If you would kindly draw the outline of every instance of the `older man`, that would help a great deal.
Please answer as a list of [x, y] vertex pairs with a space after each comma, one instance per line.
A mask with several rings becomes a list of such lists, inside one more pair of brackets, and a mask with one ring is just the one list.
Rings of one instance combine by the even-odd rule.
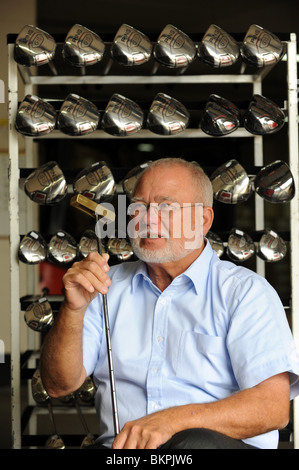
[[[299, 361], [283, 308], [276, 293], [266, 280], [250, 270], [218, 259], [205, 237], [213, 222], [211, 182], [198, 165], [179, 159], [161, 159], [150, 164], [137, 182], [130, 207], [134, 228], [131, 241], [139, 260], [108, 268], [108, 255], [101, 256], [95, 253], [70, 268], [64, 277], [65, 298], [58, 317], [43, 346], [41, 369], [44, 385], [51, 396], [63, 396], [79, 388], [86, 376], [92, 374], [97, 387], [96, 404], [100, 423], [98, 445], [116, 449], [195, 448], [276, 448], [278, 440], [278, 429], [285, 427], [289, 418], [289, 401], [299, 393]], [[106, 344], [104, 330], [101, 297], [99, 293], [107, 293], [118, 405], [121, 430], [114, 438]]]

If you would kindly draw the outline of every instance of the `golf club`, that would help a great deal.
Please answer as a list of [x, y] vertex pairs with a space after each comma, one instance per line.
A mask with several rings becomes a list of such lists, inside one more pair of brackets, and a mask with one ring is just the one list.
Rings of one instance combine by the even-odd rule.
[[219, 259], [223, 254], [224, 252], [224, 245], [222, 240], [220, 236], [217, 234], [211, 231], [209, 231], [206, 236], [211, 245], [212, 249], [215, 251]]
[[105, 52], [105, 44], [98, 35], [87, 28], [79, 24], [75, 24], [69, 31], [65, 40], [62, 51], [62, 55], [64, 59], [73, 66], [79, 67], [85, 72], [85, 66], [93, 65], [102, 60]]
[[172, 68], [176, 68], [187, 67], [194, 59], [196, 55], [196, 49], [192, 40], [183, 32], [176, 27], [168, 23], [164, 28], [160, 34], [154, 47], [153, 52], [155, 59], [162, 65]]
[[248, 64], [258, 67], [263, 67], [273, 65], [280, 61], [286, 51], [284, 45], [277, 36], [258, 25], [253, 24], [249, 27], [240, 50], [243, 61]]
[[142, 128], [144, 120], [143, 112], [140, 106], [135, 102], [115, 92], [110, 99], [106, 107], [102, 117], [101, 126], [104, 131], [115, 136], [128, 136], [136, 133]]
[[97, 202], [111, 199], [114, 195], [116, 190], [116, 186], [114, 178], [112, 172], [104, 161], [100, 161], [95, 163], [84, 169], [78, 174], [73, 182], [73, 187], [74, 193], [82, 195]]
[[[98, 251], [97, 244], [97, 236], [94, 231], [90, 230], [86, 230], [82, 235], [78, 244], [78, 255], [81, 259], [86, 258], [89, 254], [91, 252], [96, 252]], [[102, 242], [102, 252], [106, 252], [105, 248]]]
[[90, 376], [86, 378], [84, 382], [81, 386], [76, 392], [76, 393], [80, 399], [84, 402], [89, 403], [93, 401], [95, 396], [96, 390], [95, 385], [91, 376]]
[[213, 173], [210, 178], [211, 182], [212, 182], [214, 198], [219, 201], [228, 204], [235, 204], [246, 201], [253, 193], [252, 185], [249, 177], [247, 173], [237, 160], [233, 159], [218, 167]]
[[139, 177], [141, 172], [146, 168], [147, 168], [150, 161], [149, 162], [145, 162], [141, 164], [136, 166], [129, 171], [124, 178], [121, 183], [123, 190], [128, 197], [131, 197], [133, 191], [136, 183]]
[[79, 136], [89, 134], [95, 131], [98, 126], [100, 118], [100, 113], [97, 107], [92, 102], [73, 93], [70, 93], [63, 102], [57, 117], [57, 125], [60, 131], [68, 135]]
[[41, 297], [35, 301], [30, 304], [26, 309], [24, 314], [24, 318], [26, 323], [28, 327], [35, 331], [40, 332], [45, 332], [49, 330], [52, 326], [54, 322], [53, 312], [51, 306], [49, 302], [46, 297]]
[[227, 249], [227, 253], [228, 257], [234, 261], [238, 261], [242, 262], [247, 260], [252, 257], [255, 252], [255, 246], [253, 241], [251, 237], [247, 234], [241, 230], [236, 229], [232, 229], [229, 236], [228, 240]]
[[58, 230], [52, 237], [48, 245], [48, 255], [47, 260], [53, 263], [65, 266], [69, 264], [74, 261], [77, 255], [77, 245], [75, 239], [69, 234], [63, 230]]
[[251, 100], [247, 109], [244, 115], [244, 126], [247, 131], [253, 134], [257, 135], [261, 135], [272, 134], [278, 132], [283, 126], [285, 122], [285, 115], [282, 109], [276, 104], [272, 101], [265, 97], [260, 95], [254, 95]]
[[153, 45], [146, 35], [131, 26], [127, 24], [121, 25], [116, 34], [111, 49], [111, 55], [113, 59], [121, 65], [130, 66], [137, 66], [148, 62], [152, 54]]
[[16, 114], [15, 127], [18, 132], [26, 136], [35, 137], [51, 133], [55, 129], [57, 114], [53, 106], [46, 101], [34, 95], [27, 94], [20, 104]]
[[58, 435], [54, 418], [51, 399], [44, 388], [41, 378], [39, 369], [36, 369], [32, 377], [31, 384], [32, 394], [35, 401], [40, 404], [47, 404], [50, 418], [52, 426], [52, 434], [46, 442], [45, 447], [48, 449], [65, 449], [65, 445], [61, 437]]
[[35, 202], [42, 205], [50, 205], [58, 203], [66, 197], [67, 193], [67, 184], [64, 175], [56, 161], [52, 161], [46, 163], [31, 173], [25, 180], [24, 187], [25, 192], [30, 199]]
[[240, 124], [240, 112], [236, 106], [231, 102], [224, 98], [214, 94], [212, 94], [206, 104], [201, 122], [201, 128], [206, 134], [214, 136], [221, 136], [230, 134], [236, 130], [237, 130]]
[[18, 250], [18, 259], [23, 262], [27, 264], [37, 264], [42, 262], [46, 260], [47, 254], [47, 243], [39, 232], [32, 230], [25, 235], [20, 242]]
[[274, 203], [285, 203], [290, 201], [295, 196], [295, 185], [293, 176], [287, 163], [281, 160], [278, 160], [263, 167], [258, 173], [254, 179], [254, 188], [257, 194], [267, 201]]
[[147, 118], [147, 125], [150, 130], [151, 131], [157, 134], [164, 135], [172, 135], [180, 133], [186, 129], [190, 120], [190, 114], [184, 105], [177, 100], [163, 93], [158, 93], [155, 97], [150, 107]]
[[240, 55], [240, 49], [236, 40], [229, 34], [215, 24], [211, 24], [205, 33], [201, 43], [199, 45], [197, 53], [200, 60], [210, 66], [217, 68], [227, 67], [233, 65], [238, 59]]
[[75, 396], [74, 404], [82, 425], [86, 434], [80, 446], [81, 449], [89, 447], [89, 446], [94, 444], [96, 440], [96, 436], [91, 433], [84, 418], [83, 414], [79, 405]]
[[129, 242], [124, 238], [110, 238], [108, 241], [107, 248], [110, 253], [116, 256], [119, 260], [124, 261], [129, 259], [132, 257], [134, 253], [132, 248]]
[[14, 58], [17, 63], [28, 67], [33, 66], [40, 66], [45, 64], [49, 65], [54, 75], [57, 75], [57, 71], [52, 62], [56, 51], [56, 43], [54, 39], [51, 35], [37, 27], [30, 25], [25, 25], [19, 33], [15, 42], [14, 51]]
[[[113, 360], [112, 353], [111, 340], [107, 299], [106, 294], [102, 294], [105, 329], [106, 336], [107, 350], [109, 372], [110, 382], [110, 386], [112, 405], [113, 419], [115, 435], [118, 435], [120, 429], [118, 413], [116, 392], [114, 374]], [[102, 256], [101, 238], [100, 227], [98, 223], [99, 219], [104, 216], [108, 223], [115, 221], [115, 213], [111, 213], [100, 205], [81, 195], [77, 195], [72, 198], [70, 202], [72, 206], [88, 214], [96, 219], [96, 231], [98, 238], [98, 253]]]
[[265, 229], [258, 244], [257, 255], [265, 261], [268, 262], [276, 262], [281, 260], [285, 257], [287, 250], [286, 243], [277, 233], [270, 229]]

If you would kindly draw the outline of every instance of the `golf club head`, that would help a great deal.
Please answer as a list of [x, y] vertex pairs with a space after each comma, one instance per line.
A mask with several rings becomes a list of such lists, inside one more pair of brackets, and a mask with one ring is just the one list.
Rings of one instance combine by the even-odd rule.
[[105, 162], [102, 161], [94, 163], [90, 166], [82, 170], [76, 177], [73, 184], [74, 193], [83, 195], [88, 198], [97, 202], [110, 199], [114, 196], [116, 188], [115, 181], [112, 173]]
[[93, 381], [91, 377], [90, 376], [86, 378], [84, 382], [81, 386], [76, 392], [78, 397], [84, 402], [88, 403], [94, 400], [96, 389]]
[[285, 161], [278, 160], [265, 166], [260, 170], [254, 179], [254, 188], [257, 194], [267, 201], [274, 203], [285, 203], [290, 201], [295, 196], [295, 188], [294, 179], [289, 167]]
[[215, 68], [220, 68], [233, 65], [238, 59], [240, 55], [240, 49], [236, 40], [229, 34], [216, 25], [212, 23], [207, 30], [199, 46], [197, 53], [200, 60], [201, 61]]
[[50, 205], [58, 203], [64, 199], [67, 194], [67, 184], [64, 175], [56, 161], [52, 161], [46, 163], [31, 173], [25, 180], [24, 187], [25, 192], [30, 199], [35, 202], [42, 205]]
[[48, 248], [48, 260], [55, 264], [63, 265], [67, 265], [74, 261], [77, 255], [77, 246], [76, 242], [73, 237], [63, 230], [58, 230], [52, 237], [49, 243]]
[[59, 435], [55, 434], [53, 435], [51, 435], [47, 440], [45, 446], [45, 448], [50, 449], [65, 449], [65, 445], [62, 439]]
[[46, 101], [34, 95], [27, 94], [20, 104], [16, 114], [15, 127], [18, 132], [26, 136], [30, 136], [34, 137], [42, 135], [48, 134], [54, 130], [56, 124], [57, 114], [53, 106]]
[[214, 171], [210, 178], [212, 183], [214, 198], [218, 201], [228, 204], [235, 204], [246, 201], [253, 193], [252, 185], [249, 177], [247, 173], [240, 163], [236, 160], [232, 159], [219, 167]]
[[[92, 252], [98, 252], [97, 236], [94, 231], [90, 230], [86, 230], [82, 235], [78, 244], [78, 255], [81, 259], [85, 258]], [[104, 245], [101, 241], [102, 247], [102, 253], [106, 252], [106, 250]]]
[[46, 403], [49, 399], [49, 396], [44, 387], [41, 378], [39, 369], [38, 370], [37, 368], [33, 374], [31, 381], [31, 385], [32, 395], [34, 399], [37, 403], [42, 404]]
[[90, 101], [75, 94], [70, 93], [63, 102], [57, 117], [57, 125], [60, 131], [68, 135], [77, 136], [89, 134], [95, 131], [98, 126], [100, 118], [100, 113], [97, 107]]
[[137, 103], [115, 92], [110, 99], [107, 105], [101, 121], [101, 126], [104, 131], [115, 136], [128, 136], [137, 132], [142, 128], [144, 120], [143, 111]]
[[80, 446], [80, 449], [84, 449], [89, 447], [90, 446], [95, 444], [96, 440], [96, 436], [90, 433], [88, 433], [84, 438]]
[[283, 111], [277, 104], [265, 97], [260, 95], [254, 95], [244, 115], [244, 126], [248, 132], [257, 135], [261, 135], [272, 134], [278, 132], [283, 126], [285, 122], [285, 115]]
[[137, 181], [140, 175], [140, 173], [144, 171], [148, 166], [149, 162], [145, 162], [135, 167], [129, 171], [121, 183], [123, 190], [125, 193], [129, 198], [131, 197]]
[[25, 321], [28, 327], [35, 331], [40, 332], [45, 332], [49, 330], [52, 326], [54, 322], [53, 312], [50, 304], [46, 298], [43, 297], [31, 303], [26, 309], [24, 316]]
[[255, 252], [255, 247], [254, 243], [252, 239], [249, 235], [242, 231], [237, 229], [232, 229], [229, 236], [228, 240], [227, 249], [227, 253], [228, 257], [234, 261], [238, 261], [242, 262], [247, 260], [252, 257]]
[[285, 256], [287, 252], [287, 247], [285, 242], [277, 233], [270, 229], [265, 229], [259, 242], [258, 246], [257, 255], [265, 261], [268, 262], [276, 262], [282, 260]]
[[22, 239], [19, 245], [18, 252], [18, 259], [26, 264], [38, 264], [46, 260], [47, 254], [47, 243], [39, 232], [32, 230], [25, 235]]
[[69, 31], [65, 40], [62, 51], [62, 56], [67, 62], [76, 67], [83, 67], [93, 65], [102, 60], [105, 52], [105, 44], [98, 35], [87, 28], [79, 24], [75, 24]]
[[125, 261], [132, 257], [134, 253], [132, 248], [129, 242], [124, 238], [109, 238], [107, 246], [108, 252], [112, 254], [113, 255], [117, 256], [118, 260]]
[[147, 126], [154, 133], [162, 135], [172, 135], [180, 133], [186, 129], [190, 120], [190, 114], [184, 105], [177, 100], [163, 93], [158, 93], [155, 97], [150, 107], [147, 118]]
[[129, 25], [123, 24], [118, 30], [115, 36], [111, 49], [111, 55], [113, 59], [121, 65], [130, 66], [134, 66], [141, 65], [149, 61], [152, 55], [153, 45], [146, 35]]
[[206, 134], [214, 136], [221, 136], [230, 134], [236, 130], [237, 130], [240, 125], [240, 112], [236, 106], [233, 103], [226, 99], [214, 94], [211, 94], [204, 110], [203, 115], [201, 122], [201, 128]]
[[192, 40], [183, 32], [176, 27], [168, 23], [164, 28], [160, 34], [153, 50], [154, 57], [161, 64], [170, 68], [179, 68], [188, 66], [194, 59], [196, 55], [196, 49]]
[[26, 66], [40, 66], [49, 63], [54, 57], [56, 49], [56, 43], [53, 37], [46, 32], [32, 25], [25, 25], [19, 33], [15, 42], [14, 51], [14, 58], [17, 63]]
[[210, 243], [212, 248], [216, 253], [219, 259], [223, 254], [224, 252], [224, 245], [222, 240], [220, 236], [215, 233], [211, 231], [209, 231], [206, 236], [206, 237]]
[[240, 50], [241, 52], [242, 60], [246, 63], [260, 68], [274, 64], [281, 60], [285, 52], [285, 48], [284, 45], [277, 36], [263, 28], [253, 23], [249, 28], [246, 34]]
[[67, 404], [71, 404], [75, 401], [76, 397], [75, 398], [75, 393], [70, 393], [70, 394], [60, 397], [59, 396], [59, 401], [61, 401], [63, 403]]

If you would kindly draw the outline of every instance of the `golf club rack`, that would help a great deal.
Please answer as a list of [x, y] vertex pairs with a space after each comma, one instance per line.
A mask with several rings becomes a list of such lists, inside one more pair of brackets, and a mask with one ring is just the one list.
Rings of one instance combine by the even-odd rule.
[[[99, 202], [106, 196], [108, 201], [120, 194], [129, 195], [136, 176], [151, 158], [134, 157], [131, 164], [122, 164], [120, 159], [114, 163], [108, 147], [107, 156], [82, 168], [74, 167], [71, 155], [66, 155], [62, 165], [54, 155], [45, 162], [40, 159], [40, 147], [46, 143], [73, 141], [82, 152], [86, 143], [94, 140], [100, 146], [108, 142], [113, 153], [116, 143], [145, 144], [157, 143], [159, 150], [153, 158], [163, 157], [161, 150], [167, 141], [174, 154], [175, 145], [183, 145], [189, 158], [188, 147], [191, 142], [203, 142], [207, 157], [198, 152], [192, 158], [201, 164], [211, 179], [213, 186], [216, 212], [252, 213], [253, 225], [245, 228], [238, 226], [214, 229], [207, 235], [218, 256], [242, 263], [250, 259], [256, 272], [266, 277], [267, 265], [279, 262], [287, 255], [289, 260], [290, 295], [283, 301], [297, 346], [299, 346], [299, 198], [297, 39], [294, 33], [273, 34], [257, 25], [250, 25], [248, 31], [230, 35], [214, 24], [204, 31], [186, 34], [173, 25], [166, 25], [160, 34], [143, 33], [129, 25], [121, 25], [116, 33], [96, 33], [77, 23], [66, 34], [51, 34], [31, 25], [7, 36], [8, 58], [9, 182], [11, 354], [11, 388], [12, 448], [53, 448], [80, 447], [93, 441], [94, 436], [86, 421], [87, 414], [94, 415], [92, 377], [88, 377], [87, 392], [79, 390], [61, 400], [50, 398], [43, 387], [39, 373], [39, 356], [44, 336], [52, 326], [62, 300], [62, 295], [53, 295], [45, 288], [39, 289], [39, 267], [41, 263], [52, 263], [66, 268], [92, 250], [99, 250], [97, 235], [88, 227], [76, 236], [61, 228], [53, 233], [42, 233], [39, 217], [49, 205], [58, 211], [70, 194], [84, 195]], [[101, 250], [109, 252], [115, 263], [135, 258], [127, 239], [102, 239]], [[263, 94], [263, 84], [279, 68], [283, 69], [283, 103]], [[226, 154], [223, 150], [229, 139], [237, 145], [248, 141], [252, 147], [252, 158], [250, 162], [239, 161], [238, 155]], [[279, 216], [287, 216], [287, 228], [282, 232], [268, 224], [265, 207], [272, 204], [281, 209]], [[289, 437], [295, 448], [299, 448], [299, 403], [296, 398], [292, 406], [291, 429]], [[268, 138], [274, 142], [281, 130], [285, 140], [283, 155], [266, 155]], [[76, 416], [76, 432], [63, 433], [59, 415]], [[38, 435], [38, 415], [49, 415], [49, 435]], [[24, 398], [20, 388], [24, 381], [28, 383], [28, 396]], [[209, 145], [219, 149], [214, 156], [207, 151]], [[100, 185], [94, 183], [99, 175]]]

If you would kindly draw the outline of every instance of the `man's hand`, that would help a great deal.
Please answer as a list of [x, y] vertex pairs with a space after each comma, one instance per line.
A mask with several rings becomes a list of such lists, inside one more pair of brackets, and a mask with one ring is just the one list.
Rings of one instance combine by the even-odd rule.
[[155, 449], [166, 442], [178, 431], [175, 427], [177, 420], [177, 415], [179, 407], [175, 408], [171, 408], [160, 411], [126, 423], [115, 439], [112, 446], [113, 449]]
[[78, 311], [85, 309], [88, 305], [99, 293], [106, 294], [108, 291], [108, 287], [111, 283], [110, 279], [107, 274], [110, 268], [107, 263], [109, 255], [104, 253], [102, 257], [97, 252], [92, 252], [82, 261], [74, 263], [73, 265], [66, 273], [63, 277], [63, 281], [65, 297], [65, 304], [69, 310]]

